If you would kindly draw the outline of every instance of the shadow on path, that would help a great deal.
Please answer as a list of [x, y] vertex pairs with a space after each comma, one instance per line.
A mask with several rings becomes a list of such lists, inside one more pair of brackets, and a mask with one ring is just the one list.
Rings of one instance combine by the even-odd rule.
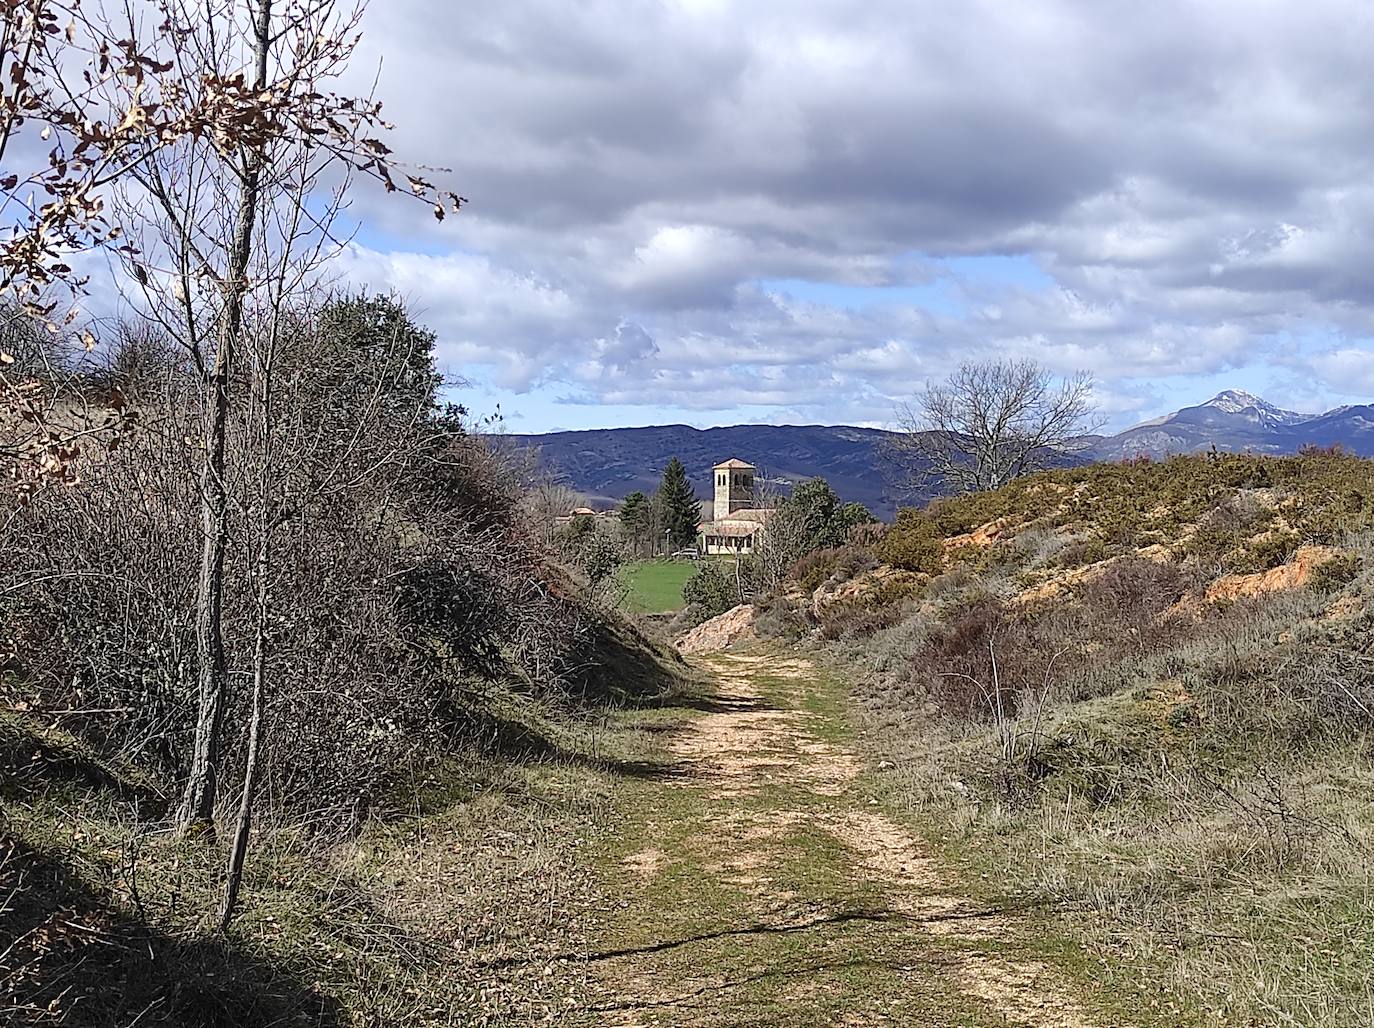
[[90, 1028], [173, 1026], [192, 1028], [229, 1028], [301, 1025], [329, 1028], [345, 1023], [338, 1006], [288, 970], [238, 949], [231, 939], [215, 936], [176, 938], [115, 908], [89, 888], [58, 858], [0, 837], [0, 1018], [6, 1025], [56, 1025]]
[[944, 922], [974, 921], [1000, 918], [1042, 908], [1034, 903], [1028, 905], [955, 911], [923, 915], [890, 909], [869, 909], [859, 908], [841, 911], [804, 921], [772, 924], [764, 922], [728, 928], [637, 946], [614, 949], [593, 953], [564, 953], [550, 957], [528, 958], [505, 958], [487, 963], [487, 967], [498, 967], [538, 960], [573, 961], [591, 963], [626, 957], [662, 953], [697, 944], [739, 937], [759, 937], [788, 935], [852, 923], [926, 925]]

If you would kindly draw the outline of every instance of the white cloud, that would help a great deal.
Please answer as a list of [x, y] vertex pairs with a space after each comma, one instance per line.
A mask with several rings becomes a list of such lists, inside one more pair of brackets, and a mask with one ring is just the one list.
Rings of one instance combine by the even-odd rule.
[[[1160, 395], [1148, 382], [1169, 375], [1215, 375], [1256, 363], [1292, 367], [1276, 340], [1322, 331], [1333, 340], [1309, 365], [1332, 392], [1374, 387], [1362, 357], [1374, 312], [1374, 72], [1366, 48], [1374, 13], [1354, 0], [1166, 2], [1155, 4], [916, 4], [887, 0], [629, 2], [529, 0], [451, 9], [417, 0], [390, 0], [369, 10], [366, 45], [386, 56], [380, 92], [399, 127], [394, 149], [417, 162], [440, 166], [472, 206], [440, 228], [410, 222], [412, 212], [364, 194], [358, 206], [370, 226], [442, 256], [359, 248], [348, 256], [347, 277], [411, 296], [440, 335], [446, 360], [485, 367], [498, 382], [593, 404], [644, 400], [703, 409], [712, 373], [729, 367], [739, 403], [815, 412], [815, 420], [882, 419], [884, 404], [969, 355], [1026, 353], [1062, 371], [1086, 366], [1103, 379], [1102, 396], [1124, 409]], [[909, 256], [1027, 254], [1054, 283], [955, 282], [962, 305], [837, 302], [823, 289], [791, 297], [759, 287], [760, 280], [786, 279], [864, 287], [928, 281], [932, 266]]]

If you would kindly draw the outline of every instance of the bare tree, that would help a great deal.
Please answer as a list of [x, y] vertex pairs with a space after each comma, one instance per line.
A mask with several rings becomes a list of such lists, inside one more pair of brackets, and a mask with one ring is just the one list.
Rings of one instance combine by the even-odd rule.
[[931, 383], [914, 404], [902, 404], [897, 413], [899, 432], [889, 445], [889, 455], [916, 483], [940, 483], [944, 488], [965, 492], [995, 489], [1022, 475], [1049, 467], [1064, 454], [1083, 449], [1083, 437], [1099, 426], [1092, 407], [1093, 380], [1086, 371], [1061, 380], [1032, 360], [993, 360], [963, 363], [945, 383]]
[[[11, 296], [55, 336], [72, 329], [87, 350], [96, 342], [73, 306], [63, 315], [49, 293], [59, 284], [78, 296], [85, 282], [69, 255], [97, 247], [116, 253], [151, 300], [146, 309], [187, 349], [204, 382], [200, 480], [202, 548], [196, 606], [200, 723], [180, 818], [183, 825], [212, 822], [217, 788], [216, 767], [227, 677], [222, 628], [227, 512], [225, 441], [233, 400], [236, 356], [252, 294], [262, 286], [252, 260], [275, 170], [285, 153], [309, 152], [311, 169], [333, 164], [430, 203], [439, 219], [463, 201], [414, 174], [401, 174], [376, 134], [388, 127], [375, 100], [337, 95], [326, 87], [343, 73], [357, 45], [361, 4], [346, 9], [332, 0], [126, 0], [82, 9], [79, 0], [0, 0], [0, 156], [9, 165], [20, 130], [27, 127], [48, 152], [26, 155], [33, 170], [0, 177], [0, 213], [18, 216], [0, 235], [0, 297]], [[70, 481], [88, 419], [56, 425], [51, 412], [64, 409], [43, 378], [12, 376], [13, 355], [0, 350], [0, 426], [19, 426], [0, 434], [0, 471], [31, 488], [46, 480]], [[112, 216], [103, 190], [123, 186], [123, 202]], [[149, 233], [132, 232], [152, 211], [158, 223]], [[117, 424], [124, 410], [117, 405], [101, 427]], [[278, 181], [275, 199], [293, 194], [289, 183]], [[329, 225], [316, 223], [317, 235], [330, 239]]]
[[[228, 676], [224, 643], [224, 583], [231, 469], [226, 462], [227, 429], [244, 398], [236, 396], [247, 319], [281, 303], [266, 298], [284, 282], [303, 287], [309, 277], [292, 262], [298, 247], [308, 254], [304, 266], [314, 270], [339, 244], [331, 228], [353, 173], [373, 178], [394, 192], [390, 150], [372, 135], [386, 128], [377, 101], [337, 95], [329, 88], [345, 71], [358, 42], [362, 5], [332, 0], [168, 0], [157, 5], [156, 29], [144, 24], [147, 5], [128, 0], [105, 33], [112, 38], [147, 39], [153, 78], [140, 93], [116, 78], [95, 87], [110, 110], [143, 107], [206, 114], [208, 130], [185, 134], [132, 162], [115, 198], [121, 225], [135, 226], [121, 255], [145, 297], [141, 312], [184, 348], [203, 380], [199, 473], [201, 552], [196, 604], [199, 717], [189, 774], [178, 817], [181, 826], [212, 825], [219, 784], [218, 762]], [[405, 194], [434, 200], [437, 218], [462, 202], [415, 175], [405, 175]], [[321, 197], [321, 178], [328, 174], [336, 184]]]
[[541, 541], [547, 545], [553, 544], [559, 526], [566, 521], [572, 510], [585, 505], [587, 501], [585, 496], [564, 482], [559, 475], [541, 470], [528, 490], [523, 504], [529, 518]]

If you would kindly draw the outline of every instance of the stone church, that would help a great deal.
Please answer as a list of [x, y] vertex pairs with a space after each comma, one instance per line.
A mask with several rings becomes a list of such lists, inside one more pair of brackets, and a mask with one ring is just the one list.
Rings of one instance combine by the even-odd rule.
[[773, 510], [755, 507], [755, 467], [744, 461], [733, 458], [714, 466], [714, 498], [712, 518], [699, 526], [699, 544], [704, 554], [747, 554], [752, 552]]

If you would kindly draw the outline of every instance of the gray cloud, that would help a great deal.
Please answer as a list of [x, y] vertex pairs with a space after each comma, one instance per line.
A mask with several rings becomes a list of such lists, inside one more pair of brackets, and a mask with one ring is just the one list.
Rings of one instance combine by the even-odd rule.
[[[473, 206], [440, 228], [416, 225], [412, 211], [364, 194], [358, 211], [389, 240], [350, 253], [347, 276], [397, 288], [424, 308], [453, 364], [482, 367], [503, 387], [549, 389], [573, 403], [623, 403], [639, 389], [664, 404], [704, 410], [736, 405], [815, 413], [814, 420], [882, 420], [893, 398], [970, 354], [1028, 353], [1063, 371], [1086, 366], [1102, 378], [1102, 397], [1125, 413], [1156, 401], [1162, 376], [1216, 375], [1262, 362], [1279, 376], [1320, 381], [1330, 395], [1371, 388], [1365, 350], [1374, 320], [1374, 68], [1368, 59], [1372, 9], [1354, 2], [1050, 3], [1032, 5], [760, 0], [593, 0], [575, 5], [539, 0], [447, 8], [417, 0], [390, 0], [369, 10], [366, 45], [385, 57], [380, 92], [398, 126], [396, 150], [439, 167]], [[922, 300], [843, 304], [825, 290], [772, 290], [771, 279], [851, 286], [933, 285], [946, 276], [939, 258], [1019, 254], [1041, 268], [1052, 284], [986, 279], [964, 264], [949, 283], [955, 307]], [[705, 367], [732, 367], [739, 395], [711, 394]], [[1293, 348], [1292, 337], [1313, 331], [1328, 337], [1321, 345]]]

